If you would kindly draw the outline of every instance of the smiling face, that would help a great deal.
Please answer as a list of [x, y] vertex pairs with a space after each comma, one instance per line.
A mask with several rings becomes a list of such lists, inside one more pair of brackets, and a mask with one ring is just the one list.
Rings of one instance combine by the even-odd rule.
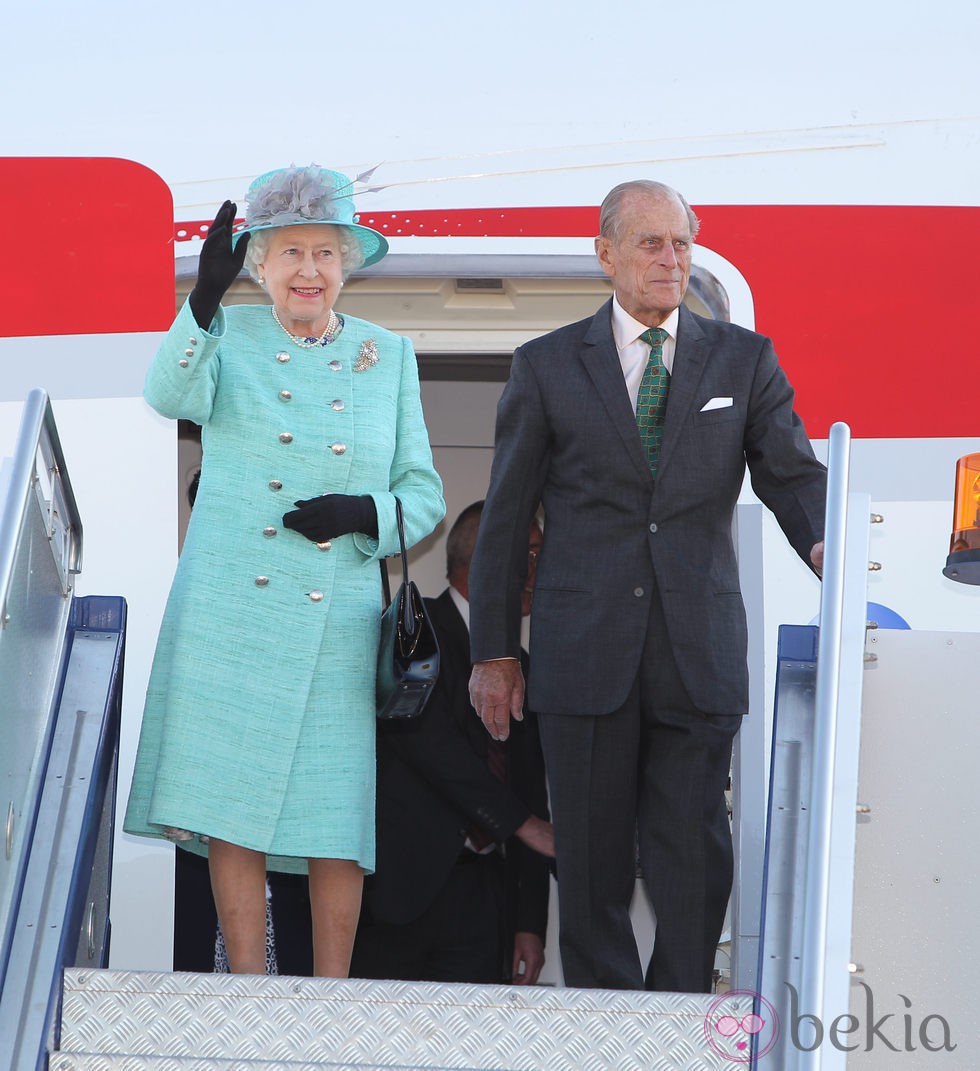
[[615, 236], [601, 236], [596, 239], [595, 247], [600, 266], [612, 280], [620, 305], [637, 320], [649, 327], [659, 326], [680, 303], [687, 289], [691, 269], [693, 240], [689, 218], [683, 204], [674, 197], [637, 190], [624, 198], [619, 211], [619, 225]]
[[281, 322], [291, 333], [302, 336], [320, 335], [325, 329], [342, 284], [341, 234], [336, 226], [325, 224], [310, 224], [276, 228], [270, 232], [264, 261], [257, 266]]

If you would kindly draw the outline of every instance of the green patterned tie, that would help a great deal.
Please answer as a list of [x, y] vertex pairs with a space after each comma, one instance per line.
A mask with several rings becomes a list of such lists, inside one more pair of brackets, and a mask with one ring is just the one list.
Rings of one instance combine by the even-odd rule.
[[650, 345], [650, 356], [640, 384], [637, 400], [636, 415], [637, 424], [647, 455], [651, 473], [656, 478], [660, 455], [670, 378], [663, 362], [663, 344], [669, 335], [663, 328], [653, 328], [644, 332], [639, 338]]

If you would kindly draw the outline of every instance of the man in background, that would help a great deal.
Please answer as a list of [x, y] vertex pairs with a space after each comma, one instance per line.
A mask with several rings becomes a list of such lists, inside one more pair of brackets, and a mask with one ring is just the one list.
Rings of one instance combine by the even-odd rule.
[[[470, 648], [468, 626], [469, 569], [483, 508], [482, 500], [463, 510], [446, 539], [448, 588], [437, 598], [426, 600], [441, 652], [439, 680], [421, 716], [410, 721], [378, 723], [377, 872], [366, 881], [362, 919], [355, 942], [351, 972], [354, 977], [453, 982], [535, 984], [543, 967], [550, 879], [548, 857], [554, 855], [544, 771], [536, 720], [528, 713], [506, 744], [491, 740], [469, 701]], [[529, 613], [541, 532], [536, 523], [530, 523], [530, 545], [525, 536], [521, 612]]]

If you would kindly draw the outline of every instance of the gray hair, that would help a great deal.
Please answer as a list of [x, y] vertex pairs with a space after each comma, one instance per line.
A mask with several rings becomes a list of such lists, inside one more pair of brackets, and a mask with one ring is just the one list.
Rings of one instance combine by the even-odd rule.
[[[340, 250], [342, 265], [342, 278], [346, 281], [350, 274], [362, 266], [365, 260], [365, 256], [362, 245], [356, 232], [341, 224], [323, 224], [336, 227], [340, 235]], [[253, 280], [259, 283], [258, 265], [264, 262], [267, 255], [272, 232], [278, 228], [269, 228], [251, 233], [245, 256], [244, 265]]]
[[600, 208], [600, 218], [599, 235], [617, 244], [622, 240], [623, 232], [622, 203], [633, 194], [643, 194], [666, 200], [676, 200], [683, 207], [688, 219], [692, 240], [697, 236], [700, 226], [699, 220], [682, 194], [665, 184], [651, 180], [641, 179], [624, 182], [613, 188], [606, 196]]

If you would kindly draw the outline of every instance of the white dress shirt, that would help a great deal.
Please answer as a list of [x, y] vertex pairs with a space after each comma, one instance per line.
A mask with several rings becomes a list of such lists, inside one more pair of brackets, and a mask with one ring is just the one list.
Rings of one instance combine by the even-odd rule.
[[[612, 309], [612, 330], [632, 407], [635, 413], [640, 383], [649, 360], [650, 345], [639, 338], [648, 328], [625, 311], [614, 293]], [[674, 309], [660, 327], [667, 332], [668, 336], [663, 345], [663, 363], [668, 373], [672, 373], [673, 362], [679, 316], [678, 310]]]

